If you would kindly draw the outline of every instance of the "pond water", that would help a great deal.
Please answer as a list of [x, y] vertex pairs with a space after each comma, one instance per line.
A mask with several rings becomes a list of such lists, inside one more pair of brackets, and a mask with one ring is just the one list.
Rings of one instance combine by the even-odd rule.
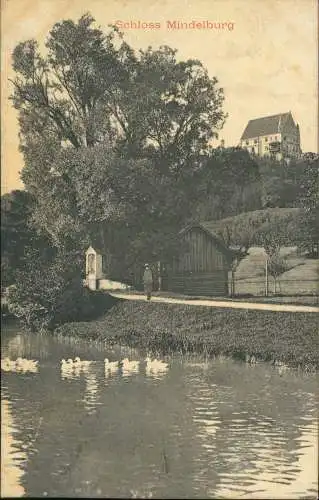
[[[170, 358], [168, 372], [150, 376], [141, 365], [137, 372], [105, 374], [103, 361], [106, 356], [112, 361], [125, 357], [143, 359], [138, 352], [118, 347], [110, 349], [89, 342], [23, 333], [14, 324], [2, 329], [2, 357], [39, 359], [38, 373], [2, 372], [2, 454], [2, 496], [44, 496], [140, 498], [317, 498], [318, 449], [317, 406], [316, 394], [318, 380], [315, 375], [301, 375], [290, 371], [280, 374], [277, 369], [263, 364], [252, 366], [221, 359], [202, 364], [200, 359]], [[84, 372], [61, 372], [60, 359], [76, 357], [96, 361]]]

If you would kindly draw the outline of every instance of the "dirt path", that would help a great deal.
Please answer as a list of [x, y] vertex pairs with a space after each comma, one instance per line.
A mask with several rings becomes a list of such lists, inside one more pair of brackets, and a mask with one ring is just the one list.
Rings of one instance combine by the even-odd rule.
[[[314, 306], [310, 306], [286, 304], [253, 303], [249, 302], [239, 302], [216, 300], [201, 300], [203, 299], [193, 300], [162, 297], [153, 297], [151, 302], [156, 302], [177, 304], [197, 306], [202, 306], [222, 308], [242, 309], [261, 310], [279, 312], [308, 312], [312, 313], [319, 312], [319, 308]], [[111, 296], [127, 300], [133, 300], [146, 301], [145, 295], [139, 295], [120, 293], [111, 293]]]

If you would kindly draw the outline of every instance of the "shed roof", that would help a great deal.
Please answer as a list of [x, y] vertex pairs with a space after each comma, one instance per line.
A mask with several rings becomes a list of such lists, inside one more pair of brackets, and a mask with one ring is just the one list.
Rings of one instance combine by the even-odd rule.
[[215, 232], [216, 225], [216, 221], [206, 221], [204, 222], [198, 222], [190, 224], [183, 229], [179, 234], [183, 234], [193, 229], [199, 228], [211, 237], [222, 252], [229, 257], [234, 255], [234, 251], [226, 246], [224, 242]]
[[280, 127], [283, 121], [284, 121], [290, 116], [292, 120], [291, 112], [288, 112], [250, 120], [249, 121], [241, 137], [241, 140], [272, 134], [280, 132]]

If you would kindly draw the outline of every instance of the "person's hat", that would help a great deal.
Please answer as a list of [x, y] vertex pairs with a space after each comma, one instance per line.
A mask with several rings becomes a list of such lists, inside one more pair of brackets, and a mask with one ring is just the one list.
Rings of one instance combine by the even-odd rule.
[[147, 263], [146, 262], [145, 267], [149, 267], [149, 264]]

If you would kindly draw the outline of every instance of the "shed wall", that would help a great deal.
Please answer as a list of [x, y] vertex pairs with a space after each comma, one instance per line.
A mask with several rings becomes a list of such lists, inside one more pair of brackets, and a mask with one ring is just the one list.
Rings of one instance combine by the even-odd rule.
[[174, 260], [169, 273], [167, 286], [169, 290], [187, 294], [211, 296], [215, 295], [222, 296], [228, 295], [228, 265], [226, 255], [219, 246], [215, 239], [199, 228], [194, 228], [183, 235], [181, 243], [181, 252], [178, 258]]
[[168, 278], [168, 290], [188, 295], [217, 296], [228, 296], [228, 272], [221, 270], [212, 273], [176, 274], [173, 275]]
[[188, 232], [183, 236], [181, 244], [181, 255], [173, 262], [173, 273], [190, 272], [200, 273], [201, 272], [213, 272], [217, 270], [224, 270], [227, 266], [226, 258], [222, 251], [217, 246], [213, 238], [212, 238], [203, 231], [197, 228]]

